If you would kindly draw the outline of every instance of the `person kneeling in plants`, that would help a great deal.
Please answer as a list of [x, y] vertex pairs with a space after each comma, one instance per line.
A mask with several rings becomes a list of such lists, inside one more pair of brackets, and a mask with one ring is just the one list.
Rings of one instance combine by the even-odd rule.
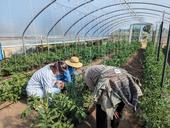
[[100, 65], [96, 65], [89, 67], [85, 70], [84, 75], [84, 79], [86, 84], [89, 88], [89, 89], [93, 91], [94, 95], [94, 105], [96, 105], [96, 124], [97, 128], [109, 128], [107, 127], [117, 128], [119, 124], [120, 118], [122, 114], [123, 109], [126, 105], [130, 110], [136, 111], [136, 106], [138, 101], [138, 97], [143, 95], [141, 90], [139, 86], [140, 86], [140, 83], [138, 79], [134, 77], [125, 70], [120, 68], [110, 66]]
[[67, 83], [74, 83], [75, 79], [76, 70], [82, 67], [83, 65], [80, 61], [79, 63], [79, 58], [75, 56], [72, 56], [70, 60], [66, 60], [65, 63], [67, 64], [68, 68], [64, 73], [64, 74], [59, 75], [58, 74], [57, 79]]
[[64, 61], [59, 61], [52, 65], [47, 65], [44, 67], [40, 69], [33, 74], [31, 78], [28, 82], [26, 89], [27, 95], [30, 96], [37, 96], [42, 98], [43, 97], [48, 93], [54, 94], [55, 93], [60, 93], [62, 88], [64, 88], [64, 84], [63, 82], [56, 79], [56, 76], [64, 73], [67, 69], [68, 68]]

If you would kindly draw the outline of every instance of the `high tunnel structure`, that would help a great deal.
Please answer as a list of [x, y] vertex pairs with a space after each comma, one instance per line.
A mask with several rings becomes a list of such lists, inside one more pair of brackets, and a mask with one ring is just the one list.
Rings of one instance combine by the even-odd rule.
[[170, 128], [170, 47], [170, 0], [0, 0], [0, 128]]
[[[118, 29], [129, 28], [130, 25], [136, 23], [149, 23], [153, 24], [155, 30], [159, 26], [163, 19], [166, 28], [170, 20], [170, 2], [167, 0], [162, 1], [160, 0], [155, 1], [153, 0], [115, 0], [48, 0], [44, 1], [40, 0], [33, 1], [35, 0], [15, 0], [13, 1], [9, 0], [5, 1], [3, 0], [0, 5], [0, 15], [1, 13], [0, 22], [0, 37], [17, 37], [22, 40], [20, 43], [25, 45], [29, 42], [25, 41], [29, 38], [33, 39], [35, 43], [42, 38], [47, 40], [48, 42], [67, 41], [75, 40], [98, 39], [107, 38], [112, 33]], [[164, 19], [162, 18], [164, 14]]]

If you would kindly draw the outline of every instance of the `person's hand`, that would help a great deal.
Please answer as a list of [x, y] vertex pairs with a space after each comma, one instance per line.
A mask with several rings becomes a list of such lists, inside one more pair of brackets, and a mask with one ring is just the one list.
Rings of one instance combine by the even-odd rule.
[[55, 85], [59, 88], [62, 89], [64, 88], [64, 82], [60, 81], [56, 81]]
[[92, 104], [91, 104], [87, 110], [86, 114], [90, 114], [95, 110], [96, 104], [94, 103]]
[[119, 119], [120, 118], [120, 114], [118, 112], [114, 112], [114, 115], [115, 119]]

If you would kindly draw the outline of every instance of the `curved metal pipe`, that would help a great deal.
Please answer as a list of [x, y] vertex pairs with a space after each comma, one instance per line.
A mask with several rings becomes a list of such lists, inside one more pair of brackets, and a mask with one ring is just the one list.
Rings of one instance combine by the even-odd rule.
[[109, 31], [113, 29], [114, 31], [115, 27], [116, 27], [123, 24], [124, 23], [131, 21], [135, 21], [132, 19], [130, 19], [128, 20], [121, 21], [115, 25], [113, 25], [107, 30], [108, 31], [104, 33], [103, 32], [99, 34], [98, 36], [102, 34], [103, 33], [103, 35], [101, 36], [107, 35], [111, 32], [108, 32]]
[[95, 0], [91, 0], [89, 1], [88, 1], [74, 8], [61, 17], [61, 18], [54, 23], [54, 25], [52, 25], [52, 26], [49, 31], [48, 30], [47, 37], [48, 37], [51, 32], [58, 23], [65, 17], [75, 10], [93, 1]]
[[[113, 27], [111, 26], [113, 25], [107, 25], [109, 26], [105, 28], [103, 32], [107, 30], [108, 32], [107, 28]], [[146, 16], [149, 17], [154, 18], [156, 17], [150, 16]], [[97, 35], [99, 36], [102, 32], [101, 32]], [[167, 21], [168, 23], [170, 22], [168, 21]], [[109, 30], [110, 30], [111, 29], [109, 29]]]
[[[143, 14], [143, 16], [152, 17], [152, 18], [155, 18], [157, 16], [159, 17], [160, 15], [157, 14], [147, 13], [145, 12], [143, 13], [143, 12], [134, 12], [138, 14]], [[110, 25], [109, 23], [113, 23], [113, 21], [114, 19], [108, 22], [107, 22], [94, 31], [92, 35], [93, 36], [97, 32], [105, 26], [106, 26], [106, 25], [109, 26]], [[167, 22], [170, 22], [170, 21], [167, 20], [163, 20]], [[119, 16], [117, 20], [119, 19], [122, 19], [122, 17], [119, 18]], [[130, 16], [125, 16], [125, 17], [130, 17]], [[146, 14], [144, 15], [144, 14]], [[126, 14], [126, 13], [125, 13]], [[141, 15], [140, 15], [141, 16]], [[153, 15], [154, 15], [154, 16]], [[123, 18], [124, 18], [124, 17]]]
[[[120, 28], [120, 25], [122, 25], [122, 22], [125, 23], [131, 21], [135, 21], [131, 19], [132, 20], [122, 21], [121, 22], [115, 25], [114, 26], [114, 31], [115, 31]], [[106, 34], [106, 32], [100, 37], [105, 37], [109, 34]], [[97, 37], [96, 35], [95, 37]], [[110, 33], [110, 32], [109, 31], [109, 33]], [[99, 35], [98, 34], [98, 36], [99, 36]]]
[[[99, 22], [90, 28], [85, 34], [86, 37], [87, 35], [87, 34], [97, 26], [102, 23], [109, 19], [113, 18], [115, 15], [112, 16], [107, 18]], [[140, 9], [144, 10], [142, 9], [156, 12], [158, 12], [162, 13], [162, 11], [157, 10], [153, 9], [141, 8], [131, 8], [134, 10], [142, 10]], [[111, 12], [105, 14], [107, 15], [114, 12], [115, 11], [111, 11]], [[170, 15], [170, 13], [166, 13], [169, 15]], [[154, 13], [152, 14], [156, 14], [158, 13]], [[169, 19], [170, 19], [170, 18], [166, 18]], [[124, 10], [123, 9], [123, 11], [124, 11]], [[146, 13], [147, 13], [147, 12], [146, 11]], [[100, 17], [100, 16], [99, 15], [99, 17]]]
[[[75, 38], [77, 38], [79, 34], [85, 27], [84, 28], [79, 30], [76, 35]], [[167, 20], [167, 22], [168, 22], [168, 21]]]
[[[114, 31], [113, 32], [117, 30], [118, 29], [120, 29], [120, 25], [122, 24], [117, 25], [119, 26], [114, 27]], [[103, 38], [105, 34], [108, 38], [109, 36], [110, 31], [108, 34], [104, 33], [103, 36]], [[127, 20], [125, 23], [128, 22]]]
[[[115, 26], [114, 24], [108, 27], [108, 29], [106, 28], [104, 31], [98, 34], [98, 36], [101, 35], [103, 33], [103, 36], [108, 34], [108, 33], [110, 33], [110, 30], [112, 30]], [[124, 23], [125, 20], [121, 21], [117, 25], [122, 25], [122, 23]], [[131, 21], [131, 20], [127, 20], [127, 22]], [[105, 32], [104, 34], [103, 32]], [[132, 20], [133, 21], [133, 20]]]
[[[118, 24], [123, 21], [132, 20], [135, 18], [125, 18], [127, 19], [123, 18], [119, 20], [116, 22], [112, 22], [114, 23], [110, 24], [105, 28], [101, 31], [100, 32], [98, 35], [99, 36], [109, 28], [114, 25], [117, 24]], [[142, 17], [142, 16], [141, 15], [141, 17]]]
[[[120, 25], [122, 25], [122, 23], [121, 23], [116, 26], [118, 27], [113, 27], [108, 31], [110, 32], [106, 32], [102, 35], [104, 36], [105, 35], [110, 35], [112, 29], [112, 32], [116, 31], [118, 29], [120, 29]], [[130, 21], [125, 21], [127, 22], [123, 22], [123, 24], [128, 22]], [[127, 24], [126, 23], [126, 25], [127, 25]], [[113, 31], [113, 30], [114, 30], [115, 31]]]
[[35, 15], [28, 24], [24, 30], [22, 34], [22, 39], [23, 47], [23, 51], [26, 55], [25, 47], [24, 38], [25, 33], [34, 20], [45, 10], [51, 5], [55, 2], [57, 1], [55, 0], [54, 0], [48, 4]]
[[[149, 5], [153, 5], [166, 8], [170, 9], [170, 6], [161, 5], [153, 3], [137, 2], [128, 2], [128, 4], [140, 4]], [[110, 5], [103, 7], [99, 9], [97, 9], [97, 12], [99, 10], [110, 7], [120, 5], [120, 4], [112, 4], [114, 5]], [[76, 34], [76, 38], [78, 35], [78, 34], [89, 24], [84, 25]], [[94, 11], [92, 11], [93, 13], [96, 12], [96, 10]], [[126, 3], [121, 3], [121, 5], [123, 4], [124, 4]], [[92, 14], [92, 13], [91, 13], [91, 14]]]
[[51, 5], [55, 2], [57, 1], [55, 0], [54, 0], [48, 4], [35, 15], [28, 24], [24, 30], [22, 34], [22, 38], [23, 37], [28, 28], [37, 17], [45, 10]]
[[[73, 26], [74, 26], [83, 19], [89, 15], [90, 15], [100, 10], [111, 7], [121, 5], [126, 3], [120, 3], [118, 4], [114, 4], [102, 7], [91, 12], [82, 17], [72, 24], [66, 31], [64, 35], [65, 35], [69, 32], [67, 31], [70, 31], [71, 28], [72, 30]], [[162, 7], [170, 9], [170, 6], [167, 6], [153, 3], [139, 2], [128, 2], [128, 4], [138, 4], [151, 5]]]
[[[105, 26], [109, 24], [109, 23], [113, 23], [114, 20], [123, 19], [121, 18], [132, 17], [128, 15], [129, 16], [120, 17], [116, 17], [119, 19], [112, 19], [112, 20], [107, 22], [101, 26], [97, 27], [99, 28], [95, 30], [92, 34], [92, 36], [101, 29]], [[155, 14], [150, 13], [136, 12], [134, 13], [138, 14], [146, 14], [151, 15], [160, 16]], [[127, 13], [122, 13], [124, 14], [120, 14], [123, 15], [127, 15]], [[142, 15], [144, 16], [145, 16], [147, 15]], [[140, 15], [140, 16], [141, 16], [141, 15]]]

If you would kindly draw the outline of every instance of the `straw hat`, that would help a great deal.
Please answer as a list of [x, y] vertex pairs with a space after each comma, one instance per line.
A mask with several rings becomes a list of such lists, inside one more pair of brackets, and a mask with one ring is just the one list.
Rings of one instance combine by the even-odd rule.
[[75, 68], [79, 68], [83, 66], [83, 64], [79, 62], [79, 58], [74, 56], [73, 57], [72, 56], [70, 60], [66, 60], [65, 63], [70, 66]]

